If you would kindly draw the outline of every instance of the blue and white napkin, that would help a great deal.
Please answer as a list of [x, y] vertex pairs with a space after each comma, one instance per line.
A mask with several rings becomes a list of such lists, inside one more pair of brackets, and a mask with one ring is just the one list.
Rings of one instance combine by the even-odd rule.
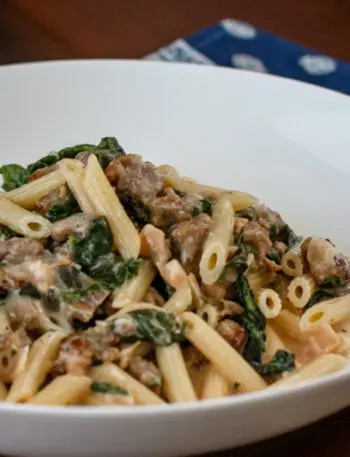
[[147, 56], [146, 59], [226, 66], [253, 71], [273, 74], [314, 84], [350, 95], [350, 64], [315, 52], [312, 50], [282, 38], [260, 30], [247, 23], [231, 19], [226, 19], [215, 25], [204, 29], [191, 35], [184, 39], [179, 39], [170, 44]]

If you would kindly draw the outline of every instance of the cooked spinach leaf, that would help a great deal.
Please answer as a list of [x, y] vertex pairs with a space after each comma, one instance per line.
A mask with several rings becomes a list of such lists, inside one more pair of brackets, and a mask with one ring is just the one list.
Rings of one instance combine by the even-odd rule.
[[139, 229], [142, 229], [144, 225], [145, 225], [151, 221], [151, 214], [150, 209], [143, 205], [142, 203], [134, 201], [129, 195], [126, 194], [121, 196], [122, 203], [125, 210], [129, 217]]
[[2, 188], [6, 191], [10, 191], [19, 187], [27, 183], [28, 183], [28, 174], [26, 169], [20, 165], [16, 164], [3, 165], [5, 166], [0, 167], [0, 172], [3, 176], [3, 181]]
[[79, 205], [73, 195], [69, 190], [68, 192], [67, 199], [63, 202], [58, 203], [54, 203], [52, 207], [51, 207], [44, 216], [52, 222], [54, 222], [61, 219], [66, 218], [80, 211]]
[[204, 213], [210, 215], [211, 215], [212, 211], [212, 204], [210, 200], [206, 199], [201, 199], [195, 207], [193, 208], [192, 215], [194, 217], [198, 216], [200, 214]]
[[170, 285], [164, 281], [164, 280], [160, 274], [157, 274], [152, 283], [152, 287], [154, 287], [160, 294], [165, 300], [167, 300], [172, 296], [175, 291], [175, 288], [174, 288]]
[[275, 249], [271, 249], [267, 254], [267, 258], [279, 265], [281, 264], [281, 261], [282, 257], [280, 253]]
[[123, 149], [115, 137], [104, 137], [97, 146], [92, 152], [96, 155], [101, 166], [104, 170], [108, 166], [111, 161], [120, 156], [125, 155], [125, 153]]
[[5, 241], [10, 239], [14, 237], [17, 237], [22, 236], [9, 228], [1, 224], [0, 225], [0, 241]]
[[36, 170], [50, 166], [65, 158], [75, 158], [77, 154], [84, 151], [88, 151], [95, 147], [94, 145], [86, 144], [83, 144], [65, 148], [57, 152], [52, 152], [45, 156], [41, 158], [37, 161], [29, 165], [27, 168], [28, 173], [31, 174], [35, 172]]
[[83, 289], [75, 289], [62, 292], [61, 291], [60, 297], [62, 301], [68, 304], [75, 303], [80, 301], [102, 290], [102, 286], [97, 281], [87, 288]]
[[106, 220], [102, 215], [92, 221], [89, 233], [75, 244], [74, 253], [75, 261], [84, 267], [90, 268], [95, 263], [97, 258], [100, 256], [111, 252], [113, 245], [113, 237]]
[[283, 234], [283, 238], [285, 238], [281, 241], [284, 241], [288, 248], [288, 249], [292, 249], [292, 248], [300, 243], [302, 239], [302, 237], [297, 236], [295, 233], [288, 224], [285, 224], [285, 225], [282, 232]]
[[237, 318], [247, 331], [248, 336], [248, 340], [244, 350], [244, 356], [250, 363], [255, 362], [261, 363], [261, 354], [265, 349], [265, 319], [263, 315], [256, 304], [255, 300], [246, 278], [242, 273], [238, 275], [237, 282], [237, 290], [239, 299], [239, 303], [243, 306], [245, 312]]
[[124, 155], [125, 153], [123, 149], [114, 137], [103, 137], [98, 145], [86, 144], [82, 144], [62, 149], [57, 152], [50, 153], [27, 167], [27, 171], [29, 175], [39, 169], [52, 165], [65, 158], [75, 158], [78, 153], [86, 151], [94, 153], [97, 157], [103, 169], [107, 167], [107, 166], [112, 160], [120, 155]]
[[295, 355], [287, 351], [283, 350], [278, 350], [274, 355], [270, 362], [263, 364], [255, 363], [253, 360], [252, 364], [257, 371], [263, 376], [270, 376], [280, 374], [286, 371], [291, 372], [295, 367]]
[[226, 275], [229, 270], [235, 270], [238, 274], [243, 273], [247, 270], [248, 266], [248, 258], [249, 254], [254, 252], [254, 249], [248, 244], [238, 241], [237, 244], [238, 248], [235, 254], [226, 264], [222, 274], [222, 279], [226, 278]]
[[124, 260], [120, 257], [116, 256], [112, 252], [98, 257], [94, 263], [89, 267], [88, 273], [92, 278], [99, 282], [105, 287], [110, 290], [114, 290], [115, 288], [119, 287], [125, 282], [137, 275], [142, 260], [132, 258]]
[[[136, 311], [132, 311], [121, 317], [124, 318], [130, 318], [135, 326], [135, 334], [125, 338], [126, 341], [131, 340], [139, 340], [150, 341], [161, 346], [167, 346], [176, 343], [181, 343], [183, 339], [183, 328], [176, 320], [173, 314], [155, 310], [138, 310]], [[118, 328], [114, 324], [114, 329]], [[117, 323], [118, 319], [114, 322]]]
[[99, 382], [93, 381], [90, 387], [93, 392], [98, 393], [108, 394], [123, 395], [128, 395], [128, 392], [124, 389], [118, 386], [110, 384], [111, 383], [105, 382]]
[[340, 286], [342, 280], [338, 277], [328, 277], [319, 287], [314, 293], [308, 303], [304, 308], [305, 310], [322, 301], [334, 298], [344, 294], [344, 290]]
[[22, 296], [28, 296], [36, 299], [40, 299], [41, 298], [41, 294], [39, 290], [33, 285], [29, 283], [26, 283], [19, 291], [19, 295]]

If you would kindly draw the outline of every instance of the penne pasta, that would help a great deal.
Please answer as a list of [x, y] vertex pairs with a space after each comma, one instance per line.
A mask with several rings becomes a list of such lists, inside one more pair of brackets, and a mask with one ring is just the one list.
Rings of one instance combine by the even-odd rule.
[[275, 279], [276, 275], [274, 272], [270, 271], [256, 271], [252, 272], [248, 270], [246, 274], [246, 277], [248, 281], [250, 287], [253, 292], [254, 293], [258, 291], [263, 288], [265, 288], [271, 284]]
[[301, 368], [300, 370], [284, 379], [278, 381], [270, 386], [270, 388], [281, 387], [288, 387], [293, 386], [302, 382], [339, 371], [345, 368], [349, 364], [348, 360], [344, 357], [340, 355], [336, 354], [327, 354], [321, 356], [312, 362]]
[[228, 254], [229, 245], [233, 235], [234, 221], [234, 214], [231, 202], [229, 198], [226, 194], [222, 194], [219, 198], [213, 210], [212, 219], [213, 217], [213, 225], [205, 241], [199, 267], [201, 277], [204, 284], [213, 284], [219, 279], [223, 272]]
[[179, 178], [179, 175], [176, 169], [172, 166], [165, 164], [157, 167], [158, 171], [160, 172], [163, 177], [168, 177]]
[[333, 325], [343, 320], [350, 318], [350, 295], [346, 295], [334, 299], [323, 301], [313, 306], [304, 312], [300, 320], [300, 326], [301, 330], [308, 330], [328, 324]]
[[258, 374], [241, 356], [238, 352], [234, 349], [214, 330], [198, 316], [190, 312], [186, 312], [182, 315], [185, 326], [185, 335], [189, 340], [231, 383], [239, 383], [238, 391], [243, 392], [247, 392], [259, 390], [266, 387], [266, 383]]
[[281, 263], [282, 267], [282, 270], [287, 276], [296, 277], [302, 276], [304, 271], [304, 263], [300, 251], [296, 250], [289, 250], [283, 255]]
[[224, 397], [228, 395], [229, 393], [228, 383], [226, 379], [223, 374], [219, 372], [215, 366], [211, 365], [207, 371], [205, 375], [202, 393], [202, 399], [211, 399]]
[[283, 309], [279, 314], [273, 321], [273, 325], [284, 334], [293, 339], [301, 342], [306, 340], [307, 336], [302, 330], [300, 326], [300, 321], [299, 317], [289, 311], [290, 310]]
[[267, 324], [266, 329], [266, 334], [265, 351], [262, 356], [263, 363], [267, 363], [271, 361], [271, 360], [278, 350], [286, 350], [286, 347], [284, 343], [280, 337], [270, 324]]
[[207, 304], [197, 309], [197, 312], [198, 316], [202, 318], [205, 322], [207, 322], [209, 326], [215, 329], [217, 326], [219, 319], [219, 313], [218, 308], [210, 304]]
[[164, 180], [164, 183], [170, 186], [179, 191], [201, 194], [201, 195], [219, 198], [223, 193], [228, 195], [232, 205], [235, 210], [240, 210], [246, 208], [255, 204], [257, 200], [253, 196], [243, 192], [235, 191], [230, 191], [207, 185], [204, 185], [192, 182], [189, 182], [180, 178], [167, 175], [163, 176]]
[[287, 296], [292, 305], [298, 308], [303, 308], [307, 305], [316, 289], [316, 283], [314, 279], [309, 275], [305, 275], [298, 277], [294, 278], [290, 283], [288, 287], [288, 292]]
[[164, 388], [167, 399], [172, 402], [182, 402], [195, 401], [197, 398], [190, 378], [184, 361], [180, 346], [177, 344], [172, 344], [172, 345], [165, 347], [156, 346], [156, 353], [157, 361], [163, 377], [165, 386]]
[[48, 194], [53, 190], [59, 187], [65, 183], [65, 179], [60, 171], [56, 170], [35, 180], [23, 185], [20, 187], [11, 191], [5, 193], [2, 195], [15, 204], [27, 209], [33, 209], [38, 201], [42, 198]]
[[18, 233], [29, 238], [38, 239], [50, 237], [51, 232], [51, 224], [48, 220], [41, 216], [33, 213], [17, 205], [6, 198], [0, 197], [0, 223], [8, 227]]
[[6, 400], [7, 396], [7, 389], [3, 381], [0, 380], [0, 402], [2, 402]]
[[165, 311], [176, 315], [180, 314], [189, 309], [191, 305], [192, 301], [192, 294], [189, 286], [187, 286], [176, 290], [162, 308]]
[[137, 275], [126, 282], [113, 293], [113, 300], [111, 305], [113, 309], [118, 309], [123, 307], [123, 306], [131, 301], [138, 302], [143, 300], [156, 274], [156, 270], [150, 261], [144, 260], [140, 266]]
[[32, 398], [28, 402], [29, 404], [40, 405], [53, 405], [62, 406], [75, 404], [79, 403], [84, 396], [87, 396], [90, 390], [91, 380], [90, 378], [82, 376], [80, 377], [67, 374], [62, 376], [57, 377]]
[[135, 400], [137, 404], [145, 405], [156, 404], [164, 404], [163, 400], [161, 398], [116, 365], [107, 363], [102, 365], [92, 368], [91, 372], [91, 376], [94, 381], [103, 382], [108, 382], [112, 384], [115, 384], [129, 392]]
[[25, 371], [18, 376], [18, 381], [13, 383], [10, 389], [7, 399], [8, 402], [23, 402], [27, 401], [36, 394], [47, 375], [58, 352], [60, 343], [66, 335], [59, 332], [50, 332], [46, 333], [33, 343], [29, 353]]
[[86, 213], [94, 213], [94, 209], [88, 197], [84, 187], [84, 167], [82, 163], [76, 160], [72, 159], [65, 159], [58, 162], [59, 169], [67, 183], [67, 184], [78, 203], [81, 210]]
[[256, 298], [257, 304], [260, 310], [266, 319], [272, 319], [277, 317], [282, 310], [282, 304], [279, 296], [273, 289], [269, 288], [267, 289], [262, 289], [256, 293]]
[[115, 247], [117, 248], [123, 258], [138, 257], [140, 249], [140, 240], [139, 235], [135, 227], [127, 215], [116, 194], [111, 186], [97, 160], [96, 156], [92, 154], [89, 158], [87, 166], [85, 170], [84, 179], [84, 189], [97, 215], [104, 215], [107, 219], [114, 238]]

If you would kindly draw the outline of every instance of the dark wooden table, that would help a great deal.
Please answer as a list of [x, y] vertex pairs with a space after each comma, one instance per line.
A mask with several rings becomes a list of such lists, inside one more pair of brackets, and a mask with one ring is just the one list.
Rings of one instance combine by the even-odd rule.
[[[317, 51], [350, 61], [350, 0], [128, 0], [0, 0], [0, 63], [69, 58], [108, 57], [138, 58], [179, 37], [183, 36], [226, 17], [240, 19], [313, 48]], [[217, 454], [214, 457], [251, 457], [255, 456], [268, 457], [348, 457], [350, 453], [350, 410], [348, 409], [326, 420], [293, 433], [234, 451]], [[266, 421], [270, 413], [266, 410]]]

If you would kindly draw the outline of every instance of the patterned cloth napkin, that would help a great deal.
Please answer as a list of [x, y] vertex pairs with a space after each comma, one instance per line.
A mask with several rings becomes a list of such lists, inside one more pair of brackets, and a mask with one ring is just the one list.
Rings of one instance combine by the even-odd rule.
[[257, 29], [250, 24], [231, 19], [226, 19], [215, 25], [195, 33], [184, 39], [179, 39], [170, 44], [147, 56], [146, 59], [155, 60], [183, 62], [226, 66], [253, 71], [273, 74], [314, 84], [345, 93], [350, 95], [350, 64], [315, 52], [307, 48], [287, 40]]

